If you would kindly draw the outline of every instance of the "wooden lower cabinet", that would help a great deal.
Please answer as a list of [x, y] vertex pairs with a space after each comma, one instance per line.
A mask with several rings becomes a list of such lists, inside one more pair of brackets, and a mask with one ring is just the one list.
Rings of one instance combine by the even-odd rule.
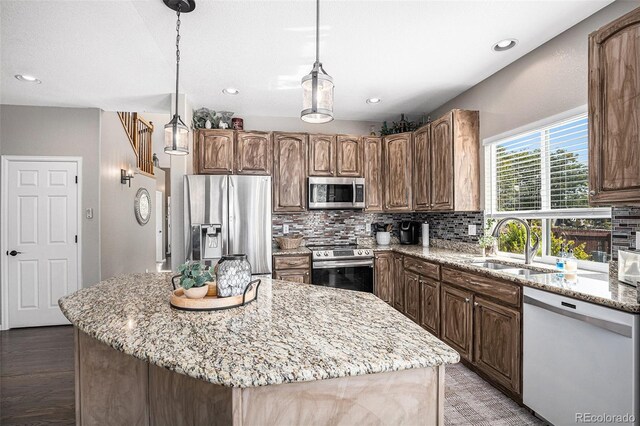
[[425, 277], [421, 277], [419, 282], [420, 292], [420, 309], [419, 324], [424, 328], [436, 336], [440, 336], [440, 282]]
[[311, 284], [311, 260], [309, 255], [274, 255], [272, 264], [273, 266], [273, 278], [276, 279], [293, 282]]
[[299, 283], [303, 283], [310, 284], [311, 282], [310, 278], [310, 274], [308, 270], [280, 270], [278, 271], [274, 271], [273, 275], [275, 279]]
[[474, 298], [474, 347], [473, 356], [475, 366], [510, 391], [520, 394], [521, 358], [521, 340], [520, 336], [521, 324], [521, 314], [517, 310], [502, 306], [479, 297]]
[[393, 268], [394, 258], [392, 252], [380, 253], [375, 255], [374, 264], [375, 268], [374, 275], [375, 273], [374, 284], [374, 294], [387, 303], [392, 304], [393, 302]]
[[404, 281], [405, 301], [404, 312], [407, 317], [418, 323], [420, 314], [420, 276], [412, 272], [404, 271]]
[[393, 307], [401, 312], [405, 312], [405, 297], [404, 284], [403, 255], [394, 252], [393, 257], [394, 262], [393, 271]]
[[472, 343], [473, 339], [472, 318], [472, 306], [473, 293], [442, 283], [441, 286], [441, 320], [440, 339], [459, 352], [462, 358], [472, 362]]

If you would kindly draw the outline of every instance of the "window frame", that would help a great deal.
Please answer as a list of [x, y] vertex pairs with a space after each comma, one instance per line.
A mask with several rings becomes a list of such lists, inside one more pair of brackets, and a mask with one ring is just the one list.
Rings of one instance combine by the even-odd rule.
[[[485, 178], [484, 183], [485, 219], [500, 219], [513, 216], [523, 219], [540, 219], [542, 224], [542, 256], [535, 256], [534, 261], [549, 264], [555, 264], [556, 256], [549, 255], [549, 219], [580, 219], [596, 219], [611, 218], [611, 207], [590, 207], [555, 209], [550, 209], [550, 195], [541, 198], [541, 210], [529, 210], [501, 212], [497, 211], [497, 179], [496, 156], [497, 146], [512, 139], [521, 138], [529, 134], [544, 132], [547, 136], [551, 127], [560, 126], [563, 122], [582, 118], [587, 115], [587, 104], [546, 118], [483, 140], [484, 156], [484, 168]], [[548, 156], [548, 138], [544, 138], [547, 143], [541, 143], [540, 147], [542, 160], [541, 165], [541, 187], [544, 194], [550, 194], [550, 175], [547, 164]], [[609, 264], [601, 262], [578, 260], [578, 267], [581, 269], [604, 272], [609, 270]], [[520, 254], [504, 252], [497, 252], [501, 255], [518, 259], [524, 259], [524, 255]]]

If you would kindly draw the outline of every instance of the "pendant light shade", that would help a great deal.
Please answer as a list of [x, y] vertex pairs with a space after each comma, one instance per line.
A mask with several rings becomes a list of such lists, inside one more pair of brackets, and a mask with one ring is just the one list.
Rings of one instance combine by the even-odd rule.
[[164, 133], [165, 143], [164, 152], [170, 155], [187, 155], [189, 152], [189, 131], [187, 127], [180, 118], [178, 114], [175, 114], [172, 120], [164, 126]]
[[332, 77], [325, 72], [319, 59], [319, 0], [316, 0], [316, 60], [310, 73], [302, 78], [301, 84], [303, 91], [303, 108], [301, 112], [301, 119], [306, 122], [313, 123], [326, 123], [333, 120], [334, 83]]
[[179, 74], [180, 52], [179, 46], [180, 38], [180, 28], [181, 22], [180, 17], [181, 13], [188, 13], [195, 9], [195, 0], [164, 0], [165, 5], [171, 9], [177, 12], [176, 35], [176, 72], [175, 95], [175, 108], [174, 115], [170, 122], [164, 126], [164, 152], [170, 155], [187, 155], [189, 152], [189, 130], [180, 117], [178, 111], [179, 87]]

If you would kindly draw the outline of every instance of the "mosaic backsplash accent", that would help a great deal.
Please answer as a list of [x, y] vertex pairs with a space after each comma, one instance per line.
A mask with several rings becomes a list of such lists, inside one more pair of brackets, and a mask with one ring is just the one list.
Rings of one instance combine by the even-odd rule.
[[640, 207], [614, 207], [612, 210], [612, 258], [617, 261], [617, 253], [618, 249], [640, 249], [640, 247], [636, 247], [636, 235], [640, 230]]
[[[358, 238], [372, 236], [369, 225], [373, 223], [392, 223], [394, 227], [394, 234], [398, 237], [398, 226], [401, 221], [429, 222], [430, 226], [430, 238], [471, 243], [476, 243], [482, 231], [483, 223], [483, 212], [410, 213], [367, 213], [355, 210], [317, 210], [291, 214], [272, 214], [272, 229], [274, 237], [282, 236], [283, 224], [289, 225], [289, 233], [302, 234], [305, 238], [305, 245], [330, 244], [355, 244]], [[477, 236], [468, 236], [468, 227], [471, 223], [477, 226]]]

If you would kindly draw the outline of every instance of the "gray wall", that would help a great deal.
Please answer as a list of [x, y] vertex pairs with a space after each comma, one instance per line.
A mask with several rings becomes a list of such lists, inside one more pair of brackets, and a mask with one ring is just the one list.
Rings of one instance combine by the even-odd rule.
[[[156, 179], [137, 173], [131, 182], [131, 186], [120, 184], [120, 170], [130, 167], [135, 170], [136, 160], [134, 152], [116, 112], [102, 112], [101, 117], [100, 145], [101, 159], [100, 163], [101, 235], [101, 268], [103, 280], [123, 273], [155, 271], [155, 201]], [[137, 190], [141, 187], [146, 188], [151, 196], [152, 207], [151, 218], [147, 224], [142, 227], [137, 221], [134, 214], [134, 201]]]
[[544, 44], [428, 114], [434, 119], [453, 108], [480, 110], [480, 133], [482, 140], [587, 104], [588, 50], [588, 34], [639, 6], [638, 1], [618, 0], [610, 5]]
[[80, 176], [82, 184], [82, 209], [92, 208], [94, 212], [94, 219], [88, 219], [83, 214], [81, 238], [82, 247], [82, 286], [87, 287], [100, 281], [100, 255], [99, 162], [100, 109], [91, 108], [64, 108], [2, 105], [0, 109], [0, 155], [57, 156], [73, 156], [82, 157], [82, 172]]

